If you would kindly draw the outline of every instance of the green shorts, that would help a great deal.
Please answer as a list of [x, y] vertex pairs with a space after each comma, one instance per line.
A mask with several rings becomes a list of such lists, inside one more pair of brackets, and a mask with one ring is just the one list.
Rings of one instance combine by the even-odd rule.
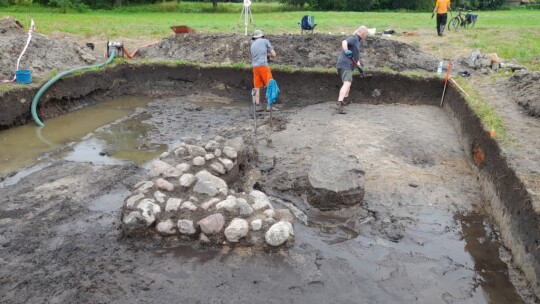
[[351, 69], [339, 69], [338, 67], [338, 73], [342, 81], [342, 82], [349, 81], [347, 82], [352, 82], [352, 78], [353, 72]]

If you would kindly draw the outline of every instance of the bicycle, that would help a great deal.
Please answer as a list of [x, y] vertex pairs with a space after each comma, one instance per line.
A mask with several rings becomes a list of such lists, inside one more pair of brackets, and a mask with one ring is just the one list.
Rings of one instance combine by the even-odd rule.
[[470, 28], [474, 27], [475, 24], [477, 20], [478, 16], [477, 14], [471, 14], [471, 10], [467, 10], [467, 14], [463, 15], [462, 12], [466, 10], [463, 8], [457, 8], [458, 11], [458, 15], [457, 15], [451, 19], [448, 25], [448, 30], [452, 29], [457, 31], [458, 27]]

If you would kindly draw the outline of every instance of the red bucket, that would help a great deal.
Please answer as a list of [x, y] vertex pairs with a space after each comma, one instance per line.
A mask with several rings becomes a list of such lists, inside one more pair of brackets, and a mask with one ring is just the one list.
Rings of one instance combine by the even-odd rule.
[[180, 34], [193, 33], [195, 31], [194, 29], [189, 27], [189, 26], [182, 25], [180, 26], [172, 26], [171, 28], [176, 34]]

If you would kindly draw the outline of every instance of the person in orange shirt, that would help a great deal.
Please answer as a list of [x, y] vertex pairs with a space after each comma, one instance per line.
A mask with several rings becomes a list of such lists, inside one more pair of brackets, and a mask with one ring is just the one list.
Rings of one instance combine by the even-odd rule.
[[450, 0], [437, 0], [433, 12], [432, 17], [433, 19], [434, 14], [437, 13], [437, 23], [436, 27], [438, 35], [441, 37], [446, 26], [447, 18], [447, 13], [450, 8]]

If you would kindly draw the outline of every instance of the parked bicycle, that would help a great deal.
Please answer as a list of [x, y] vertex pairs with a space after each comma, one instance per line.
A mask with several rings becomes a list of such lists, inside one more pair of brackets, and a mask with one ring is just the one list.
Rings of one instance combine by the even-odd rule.
[[[459, 26], [460, 27], [467, 28], [473, 28], [478, 18], [478, 14], [472, 14], [471, 11], [463, 8], [457, 8], [458, 12], [458, 15], [457, 15], [451, 19], [448, 25], [448, 30], [457, 30]], [[465, 11], [467, 11], [467, 14], [463, 14], [461, 13]]]

